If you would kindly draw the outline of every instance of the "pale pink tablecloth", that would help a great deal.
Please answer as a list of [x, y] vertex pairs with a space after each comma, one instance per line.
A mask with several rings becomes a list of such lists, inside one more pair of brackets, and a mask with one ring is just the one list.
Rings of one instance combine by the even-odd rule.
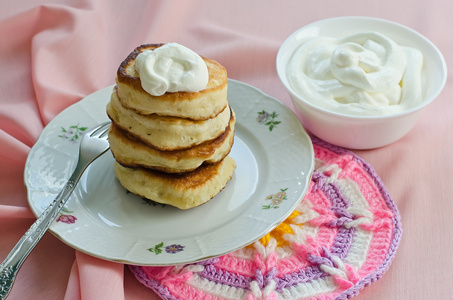
[[[441, 49], [452, 71], [453, 37], [452, 1], [409, 0], [356, 1], [352, 0], [280, 1], [147, 1], [73, 0], [55, 1], [23, 0], [0, 2], [0, 256], [1, 261], [35, 219], [28, 207], [23, 179], [23, 171], [27, 155], [45, 125], [61, 111], [90, 93], [112, 84], [119, 64], [132, 49], [142, 43], [179, 42], [207, 57], [215, 59], [226, 67], [229, 77], [251, 84], [293, 108], [275, 70], [275, 57], [281, 43], [294, 30], [310, 22], [325, 18], [346, 15], [360, 15], [384, 18], [402, 23], [424, 34]], [[413, 130], [400, 141], [380, 149], [355, 152], [375, 168], [400, 210], [404, 229], [403, 238], [395, 260], [383, 278], [361, 292], [357, 299], [453, 299], [453, 229], [452, 225], [453, 201], [453, 135], [453, 82], [449, 79], [444, 91], [426, 110]], [[77, 252], [47, 232], [41, 241], [22, 267], [9, 299], [156, 299], [154, 293], [141, 285], [123, 265], [105, 261]]]

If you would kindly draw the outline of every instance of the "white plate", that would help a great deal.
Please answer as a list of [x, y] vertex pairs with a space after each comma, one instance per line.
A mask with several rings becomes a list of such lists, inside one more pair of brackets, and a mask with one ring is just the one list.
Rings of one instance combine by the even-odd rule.
[[[225, 254], [245, 246], [264, 236], [289, 216], [306, 192], [314, 166], [314, 153], [311, 141], [293, 112], [281, 103], [253, 87], [237, 81], [229, 80], [228, 100], [237, 117], [235, 140], [230, 156], [236, 160], [237, 168], [232, 179], [222, 191], [209, 202], [199, 207], [188, 210], [180, 210], [170, 206], [154, 205], [126, 191], [115, 179], [112, 166], [114, 157], [108, 152], [88, 167], [67, 204], [60, 219], [51, 225], [50, 231], [71, 247], [103, 259], [137, 265], [172, 265], [193, 262]], [[24, 176], [28, 194], [29, 204], [35, 215], [39, 215], [51, 203], [74, 169], [78, 154], [78, 142], [86, 129], [108, 120], [105, 109], [113, 87], [108, 87], [92, 94], [63, 111], [46, 126], [37, 142], [31, 150], [27, 159]]]

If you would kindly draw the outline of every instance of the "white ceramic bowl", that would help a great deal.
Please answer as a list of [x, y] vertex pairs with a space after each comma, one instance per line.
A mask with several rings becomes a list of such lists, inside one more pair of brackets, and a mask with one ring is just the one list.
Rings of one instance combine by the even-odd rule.
[[[336, 18], [326, 19], [308, 25], [301, 28], [288, 37], [281, 46], [277, 55], [276, 64], [278, 76], [288, 91], [295, 108], [300, 115], [302, 123], [307, 130], [322, 139], [335, 145], [353, 149], [371, 149], [387, 145], [399, 139], [411, 130], [417, 121], [423, 108], [433, 101], [444, 87], [447, 75], [447, 69], [445, 61], [441, 53], [434, 44], [417, 32], [405, 26], [386, 20], [367, 17], [340, 17]], [[320, 36], [331, 37], [341, 37], [365, 31], [372, 31], [381, 33], [394, 40], [397, 44], [412, 47], [421, 51], [424, 57], [424, 68], [429, 82], [426, 97], [422, 103], [412, 109], [396, 114], [384, 116], [352, 116], [318, 107], [297, 95], [290, 86], [286, 77], [286, 71], [288, 63], [295, 48], [306, 40]]]

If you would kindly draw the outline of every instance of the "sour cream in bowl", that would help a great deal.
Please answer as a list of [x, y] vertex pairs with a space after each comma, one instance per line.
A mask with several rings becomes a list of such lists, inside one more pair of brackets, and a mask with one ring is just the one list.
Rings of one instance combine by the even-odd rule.
[[319, 138], [336, 145], [353, 149], [370, 149], [387, 145], [403, 137], [415, 124], [423, 108], [435, 99], [445, 85], [447, 74], [445, 61], [439, 50], [428, 40], [420, 34], [411, 29], [399, 24], [385, 20], [366, 17], [340, 17], [316, 22], [301, 28], [288, 37], [282, 45], [277, 56], [277, 72], [288, 92], [305, 128]]

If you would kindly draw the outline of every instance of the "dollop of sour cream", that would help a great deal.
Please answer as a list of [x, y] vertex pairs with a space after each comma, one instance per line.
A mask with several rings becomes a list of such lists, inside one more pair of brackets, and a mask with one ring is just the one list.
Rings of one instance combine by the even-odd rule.
[[135, 64], [135, 68], [139, 75], [142, 87], [145, 91], [154, 96], [160, 96], [168, 92], [197, 92], [206, 88], [209, 80], [209, 75], [206, 63], [199, 55], [190, 49], [177, 43], [168, 43], [153, 50], [145, 50], [136, 57]]
[[365, 32], [341, 38], [318, 37], [308, 40], [297, 47], [289, 61], [287, 72], [288, 82], [295, 93], [319, 107], [331, 111], [354, 116], [381, 116], [401, 112], [416, 106], [423, 101], [425, 91], [423, 75], [423, 55], [419, 50], [399, 45], [389, 38], [379, 33], [373, 32]]

